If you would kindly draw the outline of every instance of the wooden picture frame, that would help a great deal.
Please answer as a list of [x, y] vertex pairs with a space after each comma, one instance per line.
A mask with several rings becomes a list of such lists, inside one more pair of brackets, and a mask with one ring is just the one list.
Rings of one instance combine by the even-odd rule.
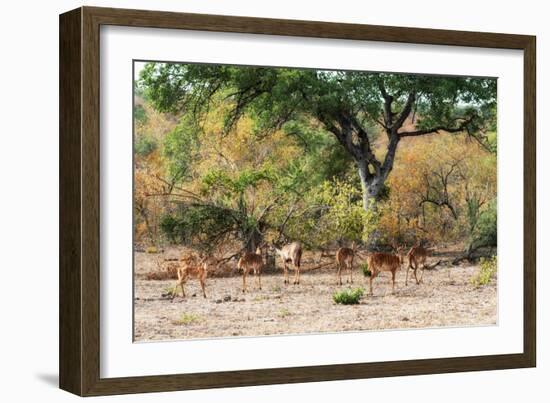
[[[60, 388], [84, 396], [290, 383], [411, 375], [533, 367], [536, 363], [536, 154], [535, 142], [536, 78], [535, 74], [536, 42], [534, 36], [320, 22], [287, 20], [87, 7], [82, 7], [60, 15], [60, 296]], [[101, 25], [109, 25], [311, 37], [523, 50], [524, 54], [524, 264], [523, 272], [524, 298], [523, 353], [497, 355], [283, 368], [116, 378], [100, 378], [99, 256], [100, 238], [99, 110], [100, 30]]]

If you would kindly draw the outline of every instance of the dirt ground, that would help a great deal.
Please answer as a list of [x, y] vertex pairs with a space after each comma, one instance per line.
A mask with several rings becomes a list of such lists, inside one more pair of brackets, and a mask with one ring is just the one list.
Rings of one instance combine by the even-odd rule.
[[[262, 290], [258, 289], [256, 278], [247, 276], [248, 293], [242, 294], [242, 276], [207, 278], [206, 288], [207, 298], [203, 298], [197, 279], [190, 279], [185, 287], [187, 298], [177, 297], [172, 301], [165, 295], [174, 287], [175, 280], [146, 280], [145, 273], [154, 270], [158, 255], [136, 252], [135, 259], [135, 313], [134, 333], [135, 341], [291, 334], [369, 330], [481, 325], [497, 324], [497, 285], [495, 279], [487, 286], [475, 287], [469, 281], [480, 269], [473, 265], [454, 266], [439, 265], [436, 269], [424, 271], [424, 284], [417, 285], [409, 279], [409, 284], [405, 287], [405, 265], [397, 275], [395, 295], [391, 293], [391, 273], [383, 273], [374, 280], [374, 296], [367, 296], [368, 280], [356, 266], [353, 284], [337, 285], [335, 267], [307, 271], [308, 267], [318, 266], [312, 257], [304, 256], [301, 285], [283, 285], [282, 272], [262, 275]], [[365, 294], [359, 305], [338, 305], [333, 302], [332, 293], [351, 286], [365, 288]], [[435, 262], [436, 258], [431, 258], [428, 263]]]

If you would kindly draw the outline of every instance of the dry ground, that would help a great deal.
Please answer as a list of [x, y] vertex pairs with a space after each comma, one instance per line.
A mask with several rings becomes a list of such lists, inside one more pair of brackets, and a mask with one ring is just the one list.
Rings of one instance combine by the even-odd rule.
[[[174, 280], [145, 280], [145, 274], [154, 268], [154, 263], [159, 256], [136, 252], [135, 304], [135, 341], [238, 336], [249, 336], [366, 330], [416, 328], [452, 326], [489, 325], [497, 323], [497, 291], [496, 280], [486, 286], [477, 288], [470, 284], [470, 278], [478, 272], [478, 267], [469, 265], [461, 266], [440, 267], [424, 272], [424, 284], [418, 285], [409, 279], [409, 285], [405, 287], [405, 269], [397, 273], [396, 294], [391, 294], [390, 273], [383, 273], [374, 281], [374, 296], [364, 296], [359, 305], [336, 305], [332, 299], [332, 293], [349, 285], [337, 286], [335, 268], [302, 271], [301, 285], [283, 285], [282, 273], [262, 275], [262, 290], [258, 290], [256, 278], [247, 277], [248, 293], [241, 292], [242, 277], [208, 278], [206, 287], [207, 299], [203, 299], [198, 281], [192, 278], [186, 285], [187, 298], [177, 297], [171, 303], [170, 298], [163, 297], [174, 284]], [[353, 287], [361, 286], [368, 291], [368, 280], [356, 268]], [[304, 269], [316, 265], [312, 260], [306, 258], [303, 265]]]

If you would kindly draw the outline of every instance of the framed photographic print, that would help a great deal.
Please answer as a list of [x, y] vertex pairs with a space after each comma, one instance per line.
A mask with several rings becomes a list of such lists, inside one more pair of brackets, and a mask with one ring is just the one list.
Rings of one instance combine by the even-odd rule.
[[60, 15], [60, 388], [83, 396], [531, 367], [536, 365], [535, 214], [535, 37], [518, 35], [84, 7]]

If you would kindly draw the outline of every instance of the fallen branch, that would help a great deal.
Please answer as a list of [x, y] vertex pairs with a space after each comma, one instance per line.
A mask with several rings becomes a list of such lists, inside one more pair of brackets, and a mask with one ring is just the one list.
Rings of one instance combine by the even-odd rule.
[[306, 271], [316, 270], [318, 269], [332, 265], [334, 265], [335, 267], [336, 263], [334, 262], [329, 262], [327, 263], [326, 263], [316, 266], [312, 268], [307, 269]]
[[437, 261], [435, 264], [430, 265], [426, 265], [425, 268], [427, 270], [431, 270], [435, 269], [438, 265], [442, 263], [442, 260]]
[[470, 260], [471, 257], [469, 253], [462, 255], [458, 257], [453, 260], [452, 260], [451, 264], [454, 266], [458, 265], [460, 262], [467, 259], [468, 260]]
[[224, 258], [216, 259], [216, 263], [217, 265], [224, 264], [232, 259], [233, 259], [240, 256], [243, 252], [243, 250], [241, 250], [236, 253]]

